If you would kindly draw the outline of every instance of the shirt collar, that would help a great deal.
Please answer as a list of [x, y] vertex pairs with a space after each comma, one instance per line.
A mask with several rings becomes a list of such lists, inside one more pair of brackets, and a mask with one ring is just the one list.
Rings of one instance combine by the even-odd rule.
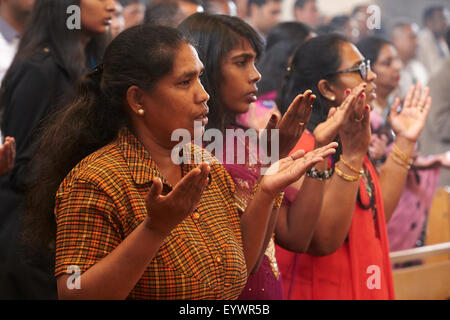
[[[119, 147], [131, 172], [133, 180], [138, 184], [144, 184], [151, 183], [155, 177], [160, 178], [163, 184], [163, 194], [166, 194], [171, 191], [173, 187], [170, 184], [158, 169], [156, 164], [152, 159], [149, 153], [133, 133], [125, 126], [119, 133], [118, 140]], [[193, 169], [198, 166], [197, 162], [201, 159], [211, 164], [219, 161], [200, 147], [193, 144], [189, 144], [185, 147], [191, 151], [186, 154], [191, 159], [190, 162], [181, 164], [181, 170], [182, 176], [184, 176]], [[212, 178], [210, 173], [209, 177], [211, 182]]]
[[17, 38], [21, 37], [19, 36], [21, 35], [2, 18], [0, 16], [0, 32], [6, 40], [7, 42], [11, 42]]

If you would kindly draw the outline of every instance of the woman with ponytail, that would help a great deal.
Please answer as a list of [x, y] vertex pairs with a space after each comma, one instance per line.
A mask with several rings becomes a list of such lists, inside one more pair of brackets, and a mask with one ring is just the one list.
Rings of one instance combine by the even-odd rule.
[[[0, 298], [51, 298], [56, 296], [55, 283], [47, 275], [48, 264], [39, 252], [38, 256], [44, 271], [24, 263], [21, 252], [23, 248], [17, 239], [21, 228], [20, 221], [25, 210], [24, 203], [26, 186], [34, 180], [29, 170], [30, 159], [36, 152], [36, 138], [40, 131], [42, 120], [57, 109], [62, 97], [73, 92], [73, 86], [79, 76], [90, 69], [103, 53], [110, 18], [115, 7], [112, 0], [103, 1], [89, 0], [36, 0], [27, 28], [22, 38], [15, 58], [3, 81], [0, 94], [0, 107], [1, 129], [3, 135], [14, 137], [16, 144], [16, 160], [12, 170], [0, 178]], [[67, 10], [76, 6], [81, 9], [81, 29], [69, 29], [71, 15], [67, 15]]]
[[[400, 198], [406, 180], [414, 145], [422, 129], [431, 106], [431, 99], [426, 88], [422, 93], [420, 86], [411, 88], [402, 109], [398, 110], [400, 100], [396, 100], [389, 117], [396, 136], [396, 151], [389, 156], [378, 175], [367, 155], [371, 138], [370, 123], [370, 103], [376, 97], [375, 82], [377, 75], [371, 71], [370, 63], [353, 44], [340, 35], [330, 34], [311, 39], [303, 44], [295, 53], [291, 63], [290, 74], [277, 97], [282, 113], [286, 109], [291, 98], [299, 91], [309, 87], [317, 96], [306, 131], [294, 150], [299, 148], [307, 150], [316, 143], [325, 144], [338, 139], [340, 147], [329, 165], [334, 172], [324, 185], [324, 195], [319, 219], [306, 254], [298, 254], [285, 250], [277, 250], [277, 256], [283, 277], [284, 290], [286, 299], [395, 299], [390, 261], [386, 225]], [[349, 108], [348, 98], [357, 102], [354, 108]], [[329, 128], [327, 135], [322, 134], [324, 126]]]
[[[55, 269], [59, 299], [234, 299], [239, 295], [254, 264], [253, 258], [264, 241], [265, 230], [256, 223], [249, 236], [241, 235], [239, 216], [233, 200], [234, 184], [222, 165], [202, 148], [192, 145], [183, 149], [181, 164], [173, 160], [173, 150], [179, 143], [171, 139], [174, 130], [183, 129], [194, 137], [194, 122], [199, 121], [205, 126], [208, 120], [208, 95], [200, 82], [203, 66], [195, 50], [177, 30], [166, 27], [141, 25], [128, 29], [115, 38], [106, 50], [102, 63], [82, 81], [74, 101], [52, 118], [42, 137], [35, 166], [39, 183], [30, 194], [30, 219], [40, 224], [33, 234], [47, 236], [45, 246], [56, 250]], [[271, 211], [275, 199], [281, 191], [305, 172], [306, 168], [322, 158], [303, 159], [300, 152], [278, 162], [278, 171], [261, 179], [259, 190], [255, 192], [247, 210], [265, 217]], [[200, 165], [191, 159], [203, 159]], [[79, 275], [73, 282], [73, 272]]]

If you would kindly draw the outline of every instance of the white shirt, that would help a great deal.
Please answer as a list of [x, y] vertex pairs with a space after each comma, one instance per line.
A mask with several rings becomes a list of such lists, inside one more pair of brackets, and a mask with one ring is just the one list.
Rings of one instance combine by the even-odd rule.
[[19, 33], [14, 29], [5, 21], [0, 17], [0, 82], [1, 82], [9, 67], [17, 51], [19, 43]]

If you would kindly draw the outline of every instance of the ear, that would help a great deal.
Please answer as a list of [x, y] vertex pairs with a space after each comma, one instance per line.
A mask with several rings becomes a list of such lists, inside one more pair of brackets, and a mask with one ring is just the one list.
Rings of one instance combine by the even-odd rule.
[[126, 94], [126, 100], [131, 112], [135, 114], [138, 114], [138, 110], [143, 108], [144, 100], [144, 91], [137, 86], [133, 85], [128, 88]]
[[328, 101], [333, 102], [335, 102], [336, 101], [338, 96], [337, 91], [334, 85], [333, 85], [328, 81], [324, 79], [323, 79], [319, 81], [318, 86], [319, 91], [323, 97], [325, 97]]

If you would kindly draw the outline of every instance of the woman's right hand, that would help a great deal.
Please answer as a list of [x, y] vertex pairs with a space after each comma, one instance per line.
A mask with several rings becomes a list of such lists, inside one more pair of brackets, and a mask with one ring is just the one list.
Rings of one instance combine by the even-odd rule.
[[348, 94], [344, 101], [340, 106], [336, 108], [334, 107], [330, 108], [327, 120], [321, 123], [317, 126], [313, 132], [316, 144], [317, 147], [323, 146], [329, 143], [335, 139], [344, 123], [348, 123], [352, 117], [357, 107], [358, 98], [364, 91], [367, 85], [366, 83], [362, 83], [353, 89], [354, 90], [347, 89]]
[[260, 183], [261, 189], [263, 191], [271, 197], [275, 197], [288, 186], [296, 181], [304, 174], [316, 164], [322, 161], [332, 154], [334, 154], [336, 150], [335, 149], [338, 145], [335, 141], [323, 147], [319, 148], [305, 154], [304, 150], [299, 150], [291, 155], [278, 161], [267, 170]]
[[151, 230], [165, 237], [180, 223], [190, 214], [194, 211], [208, 183], [208, 177], [210, 169], [206, 163], [203, 163], [196, 168], [192, 170], [177, 183], [171, 192], [164, 196], [162, 193], [163, 186], [161, 180], [157, 178], [153, 180], [153, 184], [146, 197], [146, 203], [148, 215], [145, 222], [147, 227]]

